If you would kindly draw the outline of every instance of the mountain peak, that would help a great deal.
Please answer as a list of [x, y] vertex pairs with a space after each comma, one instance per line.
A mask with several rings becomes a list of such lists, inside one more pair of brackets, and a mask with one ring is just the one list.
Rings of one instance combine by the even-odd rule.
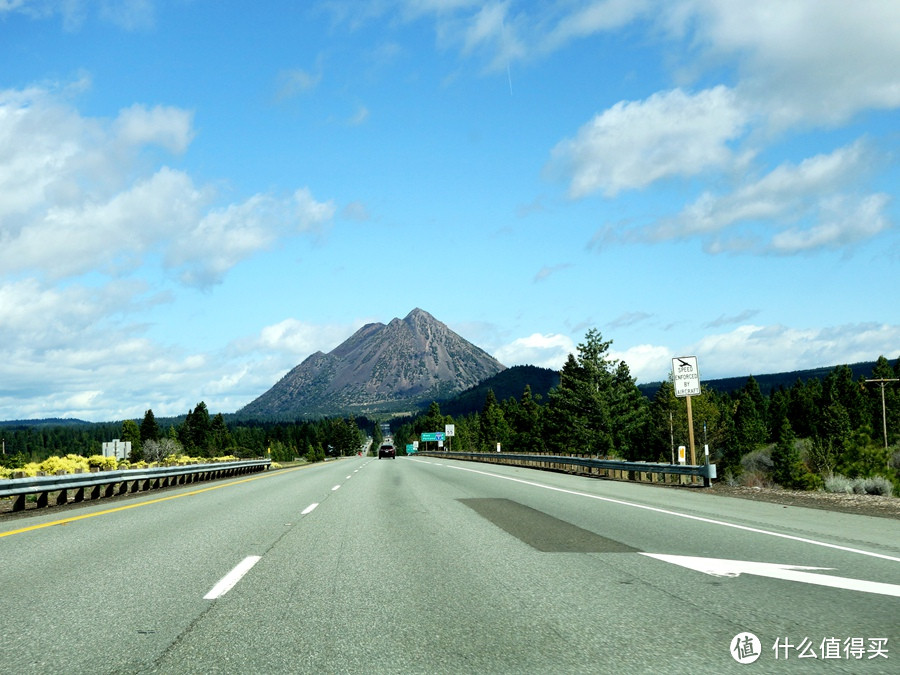
[[243, 417], [280, 418], [320, 415], [366, 414], [415, 410], [419, 406], [434, 400], [443, 400], [505, 369], [497, 360], [460, 336], [422, 309], [415, 308], [402, 320], [394, 318], [388, 324], [372, 323], [365, 325], [328, 354], [318, 353], [310, 356], [286, 375], [268, 391], [237, 412]]

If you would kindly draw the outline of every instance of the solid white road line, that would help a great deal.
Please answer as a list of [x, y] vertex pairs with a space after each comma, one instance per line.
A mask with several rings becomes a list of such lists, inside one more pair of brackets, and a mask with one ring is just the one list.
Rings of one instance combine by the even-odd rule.
[[243, 560], [230, 572], [217, 583], [204, 597], [204, 599], [211, 600], [219, 598], [226, 593], [261, 559], [261, 556], [248, 556]]

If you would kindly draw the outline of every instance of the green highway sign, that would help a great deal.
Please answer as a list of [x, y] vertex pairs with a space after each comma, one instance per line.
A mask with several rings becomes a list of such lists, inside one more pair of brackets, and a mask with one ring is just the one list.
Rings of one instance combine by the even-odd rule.
[[420, 439], [422, 442], [433, 441], [445, 441], [445, 432], [422, 432]]

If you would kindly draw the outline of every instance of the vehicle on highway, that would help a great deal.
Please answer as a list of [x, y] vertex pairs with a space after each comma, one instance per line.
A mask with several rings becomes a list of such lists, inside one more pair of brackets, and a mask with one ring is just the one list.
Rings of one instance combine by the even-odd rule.
[[378, 453], [378, 459], [387, 458], [395, 459], [395, 449], [392, 443], [383, 443], [380, 447]]

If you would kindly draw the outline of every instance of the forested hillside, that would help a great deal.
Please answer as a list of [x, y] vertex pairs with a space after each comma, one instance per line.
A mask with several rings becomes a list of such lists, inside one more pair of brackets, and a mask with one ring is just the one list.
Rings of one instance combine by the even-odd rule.
[[[856, 376], [848, 365], [833, 368], [821, 378], [796, 379], [791, 386], [781, 386], [764, 395], [757, 380], [749, 376], [739, 388], [721, 392], [703, 384], [702, 395], [692, 398], [695, 435], [701, 455], [704, 442], [710, 446], [710, 461], [718, 464], [720, 478], [745, 484], [777, 484], [785, 487], [811, 489], [822, 487], [835, 473], [851, 478], [880, 478], [878, 490], [885, 491], [885, 484], [898, 484], [900, 461], [900, 389], [895, 382], [884, 387], [887, 416], [887, 447], [883, 436], [882, 389], [877, 383], [865, 383], [865, 379], [900, 378], [900, 359], [893, 365], [881, 356], [867, 374]], [[609, 345], [597, 331], [590, 331], [563, 367], [558, 385], [539, 403], [527, 385], [519, 396], [501, 400], [489, 390], [478, 413], [456, 416], [443, 414], [437, 402], [428, 411], [400, 425], [394, 433], [401, 450], [423, 432], [443, 430], [446, 423], [455, 424], [454, 451], [495, 451], [498, 442], [503, 450], [517, 452], [580, 453], [642, 461], [672, 461], [676, 446], [688, 444], [686, 405], [684, 399], [676, 398], [671, 382], [660, 383], [650, 399], [641, 393], [625, 364], [608, 358]]]

